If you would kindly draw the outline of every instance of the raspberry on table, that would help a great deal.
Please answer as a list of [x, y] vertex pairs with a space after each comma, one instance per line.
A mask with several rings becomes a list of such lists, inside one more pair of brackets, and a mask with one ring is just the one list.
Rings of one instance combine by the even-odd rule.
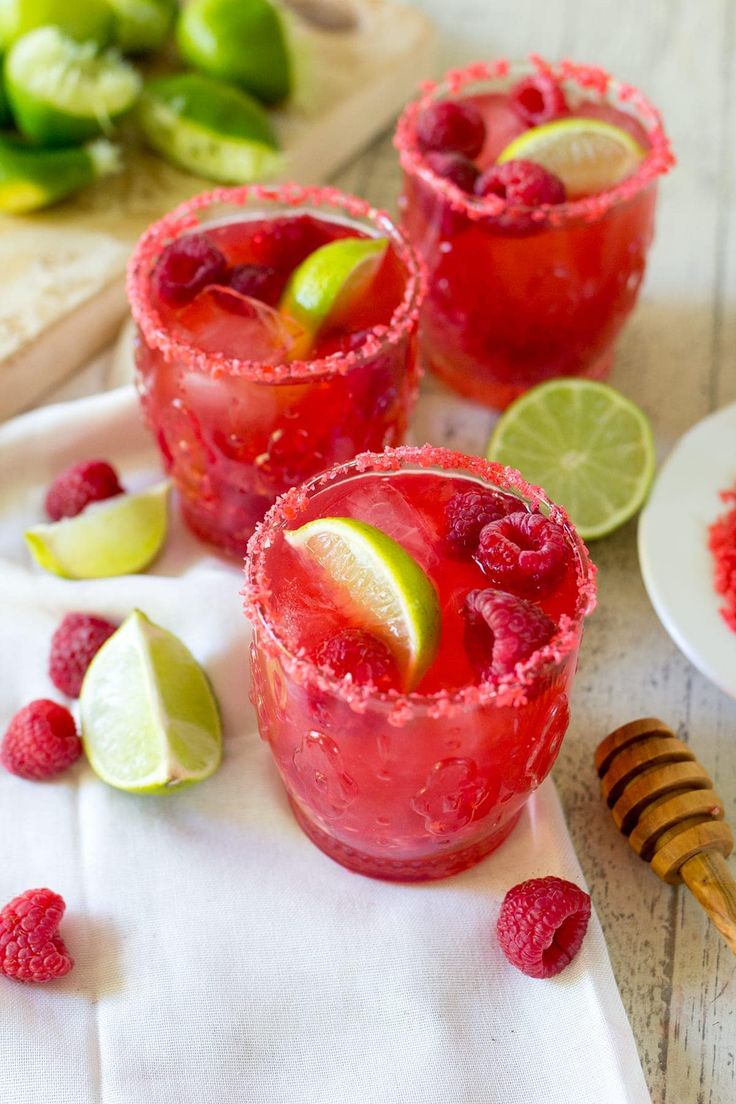
[[537, 207], [543, 204], [555, 205], [566, 201], [566, 192], [563, 182], [555, 175], [536, 163], [522, 159], [514, 159], [503, 163], [490, 166], [478, 179], [475, 185], [475, 193], [480, 197], [497, 196], [513, 206]]
[[227, 267], [225, 256], [202, 234], [191, 234], [174, 241], [164, 248], [153, 271], [152, 282], [156, 294], [167, 305], [177, 307], [191, 302], [207, 285], [222, 282]]
[[450, 498], [445, 508], [445, 517], [447, 525], [447, 541], [456, 552], [473, 552], [477, 547], [481, 530], [489, 523], [520, 509], [521, 503], [517, 497], [500, 491], [478, 488], [480, 489], [458, 492]]
[[48, 779], [62, 772], [78, 759], [82, 752], [82, 747], [72, 715], [64, 706], [47, 699], [37, 699], [22, 708], [12, 719], [0, 743], [0, 762], [9, 772], [26, 779], [37, 781]]
[[337, 679], [351, 674], [353, 682], [359, 685], [371, 683], [381, 692], [398, 687], [398, 671], [393, 654], [385, 643], [368, 631], [357, 628], [347, 628], [322, 641], [315, 655], [315, 661], [318, 665], [330, 668]]
[[425, 153], [430, 151], [459, 153], [472, 160], [481, 152], [486, 139], [486, 127], [481, 113], [473, 103], [460, 101], [446, 100], [433, 104], [422, 111], [418, 118], [416, 130], [419, 147]]
[[52, 636], [49, 661], [49, 674], [52, 682], [61, 692], [70, 697], [78, 698], [83, 680], [89, 665], [101, 646], [116, 630], [118, 626], [110, 621], [84, 613], [68, 613], [63, 619]]
[[470, 661], [483, 681], [487, 681], [513, 673], [517, 664], [523, 662], [552, 639], [557, 626], [535, 603], [500, 590], [488, 588], [469, 592], [466, 597], [464, 611], [467, 623], [465, 641]]
[[473, 162], [462, 154], [451, 152], [429, 152], [424, 159], [433, 172], [444, 179], [449, 180], [466, 193], [473, 194], [479, 175], [479, 171]]
[[552, 876], [524, 881], [510, 889], [503, 900], [497, 924], [497, 937], [502, 950], [509, 962], [528, 976], [536, 978], [548, 978], [560, 973], [578, 953], [585, 935], [591, 912], [591, 900], [589, 895], [572, 882]]
[[523, 79], [514, 86], [509, 95], [509, 104], [528, 126], [537, 126], [545, 124], [565, 114], [567, 110], [567, 103], [562, 89], [550, 74], [540, 73]]
[[481, 530], [475, 560], [494, 585], [515, 593], [528, 594], [547, 592], [556, 584], [568, 563], [569, 549], [563, 530], [554, 522], [538, 513], [518, 511], [490, 523]]
[[45, 500], [46, 513], [53, 522], [63, 518], [77, 516], [91, 503], [104, 500], [124, 493], [116, 471], [108, 462], [101, 460], [89, 460], [74, 465], [66, 469], [55, 478], [47, 492]]
[[65, 976], [73, 968], [74, 961], [57, 931], [66, 906], [62, 897], [45, 887], [26, 891], [9, 902], [0, 912], [0, 974], [20, 982], [44, 982]]

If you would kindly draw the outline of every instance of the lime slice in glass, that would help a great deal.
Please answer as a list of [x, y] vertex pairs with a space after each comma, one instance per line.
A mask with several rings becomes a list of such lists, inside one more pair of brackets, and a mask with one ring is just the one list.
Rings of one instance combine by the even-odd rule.
[[54, 27], [43, 27], [24, 36], [11, 47], [5, 62], [6, 90], [14, 118], [21, 132], [34, 142], [47, 146], [62, 146], [81, 141], [110, 129], [131, 108], [139, 93], [142, 82], [138, 72], [112, 51], [100, 52], [93, 42], [78, 43]]
[[208, 75], [238, 85], [266, 104], [278, 103], [286, 98], [292, 90], [292, 73], [283, 12], [268, 0], [189, 0], [179, 16], [176, 35], [179, 52], [186, 63]]
[[544, 488], [550, 498], [566, 508], [582, 537], [590, 540], [606, 536], [632, 517], [645, 501], [654, 474], [656, 459], [651, 427], [645, 413], [615, 389], [601, 383], [578, 379], [556, 379], [527, 391], [504, 412], [496, 426], [488, 448], [488, 459], [519, 469], [527, 480]]
[[114, 16], [114, 42], [123, 52], [136, 54], [156, 50], [164, 46], [172, 29], [177, 8], [177, 0], [107, 0]]
[[168, 520], [167, 501], [169, 486], [167, 481], [135, 494], [119, 495], [88, 507], [80, 515], [49, 524], [38, 525], [26, 531], [25, 537], [31, 553], [40, 566], [59, 576], [77, 579], [103, 578], [139, 572], [153, 560], [160, 550], [166, 537]]
[[113, 32], [113, 14], [107, 0], [0, 0], [0, 50], [4, 50], [17, 39], [31, 31], [43, 26], [55, 26], [79, 42], [92, 41], [101, 46], [111, 43]]
[[210, 777], [217, 770], [222, 758], [221, 724], [217, 704], [206, 675], [183, 643], [174, 635], [149, 620], [144, 614], [135, 609], [96, 654], [85, 676], [79, 699], [83, 746], [93, 771], [109, 785], [133, 793], [162, 793], [180, 789]]
[[514, 159], [524, 159], [537, 163], [560, 178], [565, 186], [568, 198], [573, 199], [607, 190], [635, 172], [647, 151], [625, 130], [609, 123], [591, 118], [576, 117], [563, 119], [527, 130], [507, 146], [498, 157], [499, 164]]
[[194, 73], [184, 73], [149, 81], [145, 86], [137, 111], [137, 120], [147, 144], [160, 155], [184, 170], [219, 182], [235, 184], [271, 178], [279, 171], [282, 161], [277, 139], [268, 115], [258, 103], [245, 93], [220, 81]]
[[34, 149], [11, 138], [0, 137], [0, 212], [21, 215], [52, 205], [95, 181], [120, 170], [119, 149], [101, 138], [83, 147], [62, 149]]
[[383, 640], [392, 650], [402, 671], [407, 689], [412, 689], [433, 661], [439, 641], [441, 617], [437, 594], [428, 576], [403, 547], [376, 527], [351, 518], [332, 517], [311, 521], [294, 531], [285, 531], [284, 536], [289, 544], [312, 558], [328, 576], [330, 589], [342, 608], [348, 611], [351, 619]]

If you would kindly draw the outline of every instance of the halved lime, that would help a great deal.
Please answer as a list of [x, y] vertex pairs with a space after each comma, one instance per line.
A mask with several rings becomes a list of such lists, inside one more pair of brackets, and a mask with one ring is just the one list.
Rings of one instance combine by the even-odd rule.
[[190, 65], [208, 75], [240, 86], [266, 104], [279, 103], [292, 92], [291, 64], [284, 23], [284, 13], [268, 0], [190, 0], [183, 9], [177, 23], [177, 43], [182, 58]]
[[612, 387], [597, 382], [579, 379], [556, 379], [529, 390], [508, 407], [497, 424], [488, 447], [488, 459], [519, 469], [527, 480], [543, 487], [551, 499], [567, 509], [582, 538], [591, 540], [606, 536], [628, 520], [642, 506], [651, 485], [656, 463], [655, 449], [650, 423], [641, 409]]
[[514, 159], [525, 159], [539, 164], [559, 177], [565, 186], [568, 198], [573, 199], [602, 192], [612, 187], [633, 173], [646, 154], [644, 148], [624, 129], [594, 118], [573, 117], [563, 119], [540, 126], [530, 128], [509, 144], [498, 157], [499, 163]]
[[177, 0], [107, 0], [114, 14], [114, 42], [125, 53], [141, 53], [159, 49], [164, 46], [172, 29], [177, 7]]
[[80, 515], [49, 524], [38, 525], [26, 531], [25, 537], [31, 553], [40, 566], [59, 576], [76, 579], [102, 578], [139, 572], [149, 564], [159, 552], [166, 538], [168, 518], [167, 503], [169, 482], [162, 482], [139, 493], [119, 495], [88, 507]]
[[24, 214], [52, 205], [101, 178], [120, 170], [121, 164], [118, 148], [101, 138], [83, 147], [63, 149], [33, 149], [12, 138], [2, 137], [0, 141], [0, 212], [17, 215]]
[[165, 793], [205, 780], [216, 771], [222, 759], [222, 734], [218, 707], [206, 674], [179, 638], [149, 620], [141, 611], [135, 609], [97, 653], [86, 673], [80, 695], [82, 739], [86, 754], [95, 773], [111, 786], [133, 793]]
[[11, 48], [5, 62], [6, 89], [12, 112], [19, 129], [32, 141], [48, 146], [62, 146], [84, 140], [111, 128], [132, 106], [143, 84], [137, 71], [113, 51], [100, 52], [93, 42], [78, 43], [54, 27], [42, 27], [20, 38]]
[[412, 689], [433, 661], [439, 641], [441, 621], [439, 602], [433, 584], [417, 562], [402, 546], [376, 527], [352, 518], [330, 517], [311, 521], [294, 531], [285, 531], [284, 536], [288, 543], [311, 557], [327, 575], [337, 602], [348, 611], [351, 618], [383, 640], [392, 650], [402, 671], [407, 689]]
[[102, 46], [110, 44], [113, 32], [113, 14], [107, 0], [0, 0], [0, 50], [4, 49], [23, 35], [39, 27], [53, 25], [78, 41], [92, 41]]
[[282, 159], [271, 122], [263, 108], [245, 93], [222, 82], [195, 73], [183, 73], [150, 81], [146, 84], [137, 111], [137, 120], [147, 144], [159, 154], [186, 171], [224, 183], [246, 183], [274, 176], [281, 167]]

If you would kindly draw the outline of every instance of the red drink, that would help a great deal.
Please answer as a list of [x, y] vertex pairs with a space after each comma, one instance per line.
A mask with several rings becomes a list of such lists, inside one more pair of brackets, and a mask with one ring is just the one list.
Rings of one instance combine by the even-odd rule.
[[[424, 445], [362, 457], [287, 493], [275, 505], [249, 544], [245, 606], [255, 627], [251, 651], [254, 699], [262, 738], [269, 742], [299, 823], [317, 845], [347, 867], [377, 877], [411, 881], [441, 877], [471, 866], [499, 845], [512, 830], [528, 797], [550, 771], [568, 723], [568, 692], [575, 668], [584, 618], [594, 606], [594, 572], [586, 551], [563, 512], [513, 472], [483, 460]], [[412, 693], [403, 692], [395, 675], [372, 682], [355, 666], [345, 675], [321, 661], [325, 641], [359, 630], [304, 552], [293, 549], [281, 534], [321, 517], [352, 517], [373, 525], [402, 545], [426, 572], [438, 596], [441, 613], [440, 642], [433, 661]], [[490, 594], [493, 581], [474, 558], [471, 543], [453, 544], [448, 524], [453, 507], [467, 491], [487, 493], [491, 486], [515, 519], [534, 515], [538, 524], [551, 526], [563, 553], [552, 581], [519, 604], [549, 626], [549, 634], [525, 657], [513, 662], [527, 624], [495, 622], [495, 636], [469, 612], [468, 595]], [[481, 671], [491, 658], [491, 643], [494, 670]]]
[[[277, 495], [312, 474], [367, 449], [401, 442], [416, 393], [415, 335], [420, 287], [418, 264], [403, 237], [386, 216], [359, 200], [328, 189], [287, 187], [219, 189], [183, 204], [142, 235], [129, 272], [129, 298], [140, 333], [136, 353], [138, 385], [146, 418], [179, 494], [185, 519], [197, 535], [241, 556], [249, 536]], [[308, 361], [296, 359], [303, 330], [276, 309], [291, 272], [314, 250], [341, 237], [387, 237], [389, 244], [372, 284], [336, 322], [319, 332]], [[198, 251], [198, 259], [211, 268], [211, 276], [193, 295], [162, 283], [162, 259], [173, 242]], [[179, 280], [182, 263], [172, 269]]]
[[[420, 323], [421, 350], [425, 365], [458, 392], [500, 409], [529, 387], [558, 375], [604, 377], [610, 368], [614, 343], [636, 300], [653, 232], [657, 177], [670, 167], [673, 158], [657, 112], [637, 90], [614, 81], [600, 69], [563, 63], [551, 67], [537, 59], [533, 64], [511, 67], [504, 61], [454, 72], [405, 110], [395, 136], [404, 172], [403, 221], [412, 241], [428, 264], [430, 284]], [[479, 196], [474, 174], [490, 168], [507, 145], [531, 126], [514, 105], [513, 92], [521, 77], [536, 72], [562, 97], [541, 121], [573, 116], [599, 119], [626, 130], [647, 152], [634, 174], [601, 194], [535, 206], [506, 202], [498, 193]], [[459, 187], [430, 167], [416, 128], [422, 112], [442, 98], [475, 105], [485, 124], [485, 140], [467, 182], [461, 174]]]

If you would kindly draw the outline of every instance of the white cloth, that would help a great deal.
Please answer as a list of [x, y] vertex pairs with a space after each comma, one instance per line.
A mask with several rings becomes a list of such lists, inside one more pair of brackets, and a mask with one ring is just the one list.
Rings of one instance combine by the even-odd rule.
[[643, 1104], [650, 1100], [597, 920], [593, 915], [582, 952], [563, 975], [551, 981], [529, 980], [505, 962], [493, 931], [501, 899], [510, 886], [527, 877], [556, 874], [584, 884], [552, 783], [542, 785], [508, 843], [477, 867], [445, 881], [414, 886], [376, 882], [347, 871], [323, 855], [302, 835], [292, 818], [248, 699], [248, 627], [241, 611], [241, 571], [200, 546], [175, 519], [165, 552], [147, 575], [76, 583], [48, 576], [32, 565], [23, 545], [23, 528], [41, 519], [43, 492], [51, 477], [70, 462], [103, 455], [118, 466], [129, 488], [153, 479], [159, 468], [129, 388], [102, 396], [38, 410], [0, 428], [0, 732], [17, 709], [34, 697], [59, 697], [46, 673], [50, 635], [65, 611], [87, 610], [120, 619], [135, 605], [183, 639], [210, 675], [223, 711], [227, 755], [218, 775], [200, 786], [166, 797], [134, 797], [105, 786], [82, 761], [58, 781], [32, 784], [0, 771], [0, 904], [31, 886], [50, 886], [68, 901], [61, 930], [77, 963], [69, 977], [45, 987], [24, 986], [0, 977], [0, 1098], [10, 1104], [540, 1104]]

